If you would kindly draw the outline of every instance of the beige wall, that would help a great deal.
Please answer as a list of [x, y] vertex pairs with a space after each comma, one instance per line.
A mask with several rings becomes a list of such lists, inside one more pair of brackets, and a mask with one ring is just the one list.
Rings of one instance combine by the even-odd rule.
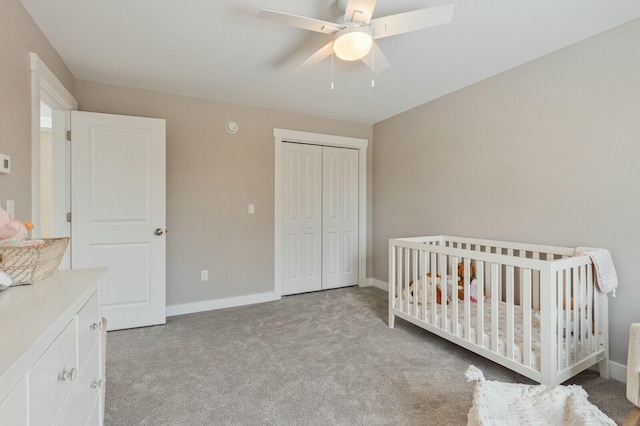
[[[167, 304], [172, 305], [226, 298], [273, 291], [274, 261], [274, 151], [273, 127], [370, 139], [373, 126], [343, 122], [269, 110], [213, 102], [191, 98], [114, 86], [79, 80], [75, 84], [81, 110], [108, 113], [166, 118], [167, 135]], [[239, 126], [239, 132], [232, 136], [225, 131], [225, 122], [235, 120]], [[209, 269], [209, 282], [200, 282], [200, 270]], [[255, 204], [256, 214], [248, 215], [246, 206], [251, 203]]]
[[0, 153], [10, 155], [12, 163], [10, 175], [0, 175], [0, 204], [6, 209], [6, 199], [15, 200], [17, 218], [30, 221], [31, 207], [31, 83], [29, 57], [31, 51], [36, 52], [58, 78], [73, 95], [75, 79], [59, 56], [30, 17], [19, 0], [0, 0]]
[[392, 237], [446, 234], [567, 246], [596, 246], [610, 249], [619, 274], [620, 286], [617, 298], [610, 298], [612, 360], [625, 364], [630, 322], [640, 322], [640, 270], [637, 265], [640, 258], [640, 166], [640, 19], [374, 125], [373, 228], [373, 277], [387, 282], [387, 240]]

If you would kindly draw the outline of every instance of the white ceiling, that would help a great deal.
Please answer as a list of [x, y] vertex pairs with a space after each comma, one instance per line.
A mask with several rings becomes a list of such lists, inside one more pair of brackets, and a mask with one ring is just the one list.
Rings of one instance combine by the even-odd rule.
[[377, 41], [392, 67], [375, 76], [375, 88], [371, 88], [371, 71], [362, 63], [336, 62], [334, 68], [335, 89], [331, 90], [331, 58], [309, 70], [293, 71], [296, 66], [332, 38], [327, 35], [284, 26], [257, 18], [259, 10], [264, 8], [336, 22], [340, 14], [336, 0], [133, 0], [20, 0], [77, 78], [232, 103], [301, 113], [362, 123], [374, 123], [636, 18], [640, 17], [640, 0], [378, 0], [373, 18], [417, 9], [454, 3], [456, 7], [452, 23]]

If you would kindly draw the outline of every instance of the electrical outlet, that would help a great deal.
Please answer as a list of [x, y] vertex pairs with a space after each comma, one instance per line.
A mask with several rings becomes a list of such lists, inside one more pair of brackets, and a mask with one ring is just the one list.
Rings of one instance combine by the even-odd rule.
[[201, 273], [201, 281], [208, 281], [208, 270], [202, 270]]

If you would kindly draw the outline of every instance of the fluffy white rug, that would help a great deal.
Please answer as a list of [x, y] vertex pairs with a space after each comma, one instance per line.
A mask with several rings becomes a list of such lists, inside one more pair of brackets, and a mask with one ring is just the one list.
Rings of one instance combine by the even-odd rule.
[[552, 425], [587, 426], [616, 425], [616, 423], [588, 401], [588, 394], [579, 385], [561, 386], [531, 385], [486, 381], [481, 371], [474, 366], [470, 366], [465, 375], [468, 381], [476, 381], [473, 404], [468, 414], [468, 425]]

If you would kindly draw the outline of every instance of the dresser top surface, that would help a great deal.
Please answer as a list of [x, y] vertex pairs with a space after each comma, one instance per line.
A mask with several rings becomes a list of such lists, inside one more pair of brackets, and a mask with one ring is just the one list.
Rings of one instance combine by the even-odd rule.
[[20, 365], [35, 361], [82, 307], [98, 288], [98, 281], [105, 272], [107, 268], [91, 268], [57, 272], [56, 274], [35, 284], [12, 287], [0, 293], [0, 387], [13, 375], [20, 369]]

